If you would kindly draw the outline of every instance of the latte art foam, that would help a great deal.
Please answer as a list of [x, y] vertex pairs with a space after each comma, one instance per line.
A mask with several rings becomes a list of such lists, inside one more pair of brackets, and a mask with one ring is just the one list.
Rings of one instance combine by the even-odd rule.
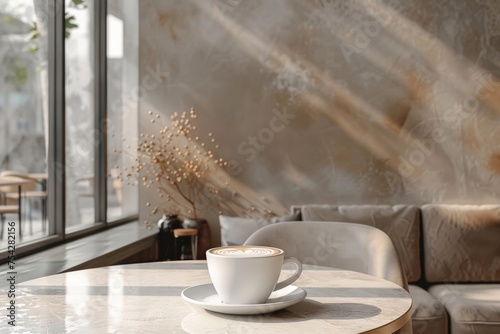
[[268, 247], [240, 246], [240, 247], [237, 246], [233, 247], [225, 247], [217, 248], [210, 250], [210, 254], [233, 257], [255, 257], [270, 256], [282, 254], [282, 252], [280, 249]]

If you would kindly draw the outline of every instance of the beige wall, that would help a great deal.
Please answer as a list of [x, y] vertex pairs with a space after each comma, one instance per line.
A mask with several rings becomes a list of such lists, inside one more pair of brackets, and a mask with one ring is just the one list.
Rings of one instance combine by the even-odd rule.
[[[213, 133], [221, 145], [220, 154], [227, 160], [234, 160], [240, 165], [228, 186], [280, 214], [287, 212], [290, 205], [310, 203], [354, 204], [363, 203], [494, 203], [500, 198], [500, 7], [495, 0], [455, 1], [415, 0], [411, 1], [273, 0], [142, 0], [140, 11], [140, 78], [160, 68], [162, 84], [143, 93], [141, 102], [142, 132], [150, 131], [149, 110], [165, 115], [195, 107], [198, 111], [201, 130]], [[212, 226], [214, 240], [218, 238], [217, 211], [205, 212]], [[154, 192], [143, 189], [142, 209], [147, 202], [160, 202]], [[141, 219], [151, 219], [149, 210], [143, 209]]]

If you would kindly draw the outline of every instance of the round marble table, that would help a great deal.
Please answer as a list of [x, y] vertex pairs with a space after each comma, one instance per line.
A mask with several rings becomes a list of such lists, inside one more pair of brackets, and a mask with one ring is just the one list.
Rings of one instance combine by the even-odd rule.
[[[182, 290], [191, 286], [210, 282], [205, 261], [178, 261], [116, 266], [77, 271], [40, 278], [17, 285], [15, 301], [16, 309], [16, 326], [10, 328], [13, 333], [216, 333], [392, 333], [401, 327], [410, 319], [412, 300], [406, 291], [393, 283], [367, 275], [349, 271], [320, 267], [305, 267], [301, 277], [293, 284], [306, 290], [308, 297], [296, 304], [270, 314], [246, 315], [228, 315], [209, 311], [184, 301], [181, 297]], [[2, 305], [9, 305], [5, 292], [0, 298]], [[8, 326], [5, 319], [2, 326]], [[22, 275], [21, 267], [18, 275]]]

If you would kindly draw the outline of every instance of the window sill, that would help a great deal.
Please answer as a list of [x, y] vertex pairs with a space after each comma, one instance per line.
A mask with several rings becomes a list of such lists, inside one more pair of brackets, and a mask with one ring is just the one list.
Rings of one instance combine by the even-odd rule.
[[[17, 274], [17, 279], [16, 283], [19, 283], [41, 277], [71, 271], [113, 265], [118, 263], [142, 251], [154, 246], [157, 235], [157, 230], [150, 230], [145, 228], [136, 221], [116, 227], [95, 234], [26, 256], [15, 261], [15, 271]], [[0, 288], [4, 289], [8, 283], [4, 279], [9, 271], [8, 264], [6, 263], [0, 266]]]

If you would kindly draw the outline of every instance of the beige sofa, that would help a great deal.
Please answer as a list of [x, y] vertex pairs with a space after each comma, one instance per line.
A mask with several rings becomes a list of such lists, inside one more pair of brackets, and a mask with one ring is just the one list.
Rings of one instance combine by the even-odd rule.
[[253, 232], [266, 225], [281, 221], [301, 220], [308, 221], [333, 221], [365, 224], [377, 227], [388, 234], [399, 253], [410, 285], [409, 289], [413, 300], [413, 313], [412, 317], [413, 333], [418, 334], [496, 334], [500, 333], [500, 205], [424, 205], [420, 207], [409, 205], [311, 205], [292, 206], [292, 213], [288, 216], [257, 220], [235, 217], [220, 216], [222, 245], [242, 244]]
[[408, 205], [342, 205], [338, 206], [326, 205], [304, 205], [292, 207], [294, 213], [305, 221], [334, 221], [358, 223], [375, 226], [388, 234], [397, 248], [410, 284], [410, 293], [413, 299], [413, 334], [438, 334], [442, 333], [463, 334], [468, 333], [481, 334], [500, 333], [500, 206], [440, 205], [426, 205], [419, 207]]

